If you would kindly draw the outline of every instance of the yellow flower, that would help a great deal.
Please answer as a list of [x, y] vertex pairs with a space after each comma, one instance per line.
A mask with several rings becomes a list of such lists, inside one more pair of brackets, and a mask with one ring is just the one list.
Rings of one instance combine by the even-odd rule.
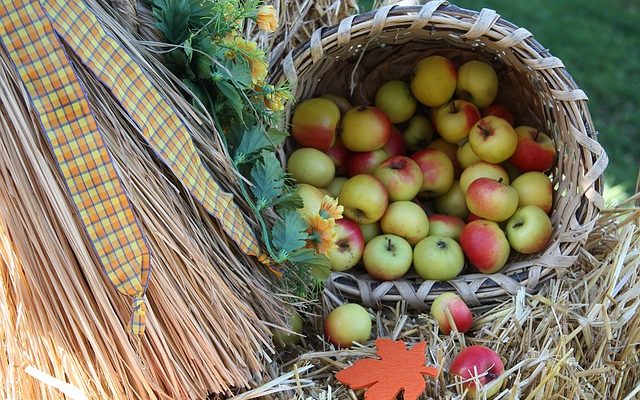
[[325, 255], [336, 246], [335, 241], [336, 237], [335, 226], [335, 220], [322, 218], [319, 214], [314, 214], [307, 217], [307, 222], [309, 226], [307, 232], [309, 236], [306, 247], [315, 249], [317, 253], [323, 254]]
[[252, 82], [254, 84], [259, 84], [263, 82], [266, 78], [268, 65], [264, 59], [252, 59], [249, 60], [251, 72]]
[[232, 49], [237, 49], [238, 53], [231, 50], [227, 52], [226, 56], [232, 59], [236, 57], [239, 52], [246, 58], [249, 63], [252, 81], [253, 84], [262, 84], [266, 78], [268, 65], [265, 59], [266, 57], [264, 51], [257, 47], [257, 42], [249, 41], [237, 36], [228, 36], [225, 40], [225, 44]]
[[281, 93], [277, 92], [273, 92], [265, 96], [265, 104], [270, 110], [275, 111], [284, 111], [284, 101], [285, 101], [284, 97]]
[[259, 29], [265, 32], [270, 33], [275, 32], [278, 26], [278, 18], [277, 13], [274, 7], [270, 5], [266, 5], [260, 7], [257, 12], [257, 22]]
[[327, 219], [333, 219], [335, 220], [343, 218], [343, 213], [344, 207], [338, 204], [338, 199], [335, 199], [330, 196], [325, 195], [321, 203], [319, 214], [322, 218]]

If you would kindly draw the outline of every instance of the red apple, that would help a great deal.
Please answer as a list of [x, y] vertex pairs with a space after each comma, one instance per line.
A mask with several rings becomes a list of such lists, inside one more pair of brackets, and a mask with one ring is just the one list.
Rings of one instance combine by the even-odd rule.
[[434, 120], [437, 131], [443, 139], [450, 143], [456, 144], [467, 137], [471, 129], [480, 118], [480, 114], [477, 108], [470, 102], [463, 100], [453, 100], [442, 106], [435, 111]]
[[333, 146], [324, 152], [333, 160], [336, 170], [336, 175], [342, 175], [346, 174], [347, 170], [347, 162], [351, 155], [351, 153], [343, 144], [340, 138], [337, 138]]
[[363, 235], [357, 223], [347, 218], [343, 218], [336, 221], [335, 229], [336, 235], [335, 244], [337, 245], [326, 255], [331, 265], [331, 269], [337, 271], [344, 271], [349, 269], [356, 265], [360, 260], [364, 251], [365, 243]]
[[375, 107], [360, 106], [352, 108], [342, 117], [341, 128], [341, 136], [343, 143], [347, 149], [357, 152], [364, 152], [376, 150], [382, 148], [388, 140], [391, 134], [391, 123], [383, 111]]
[[467, 224], [473, 222], [473, 221], [482, 220], [482, 218], [474, 214], [470, 213], [469, 214], [467, 217], [466, 222]]
[[347, 348], [351, 346], [353, 342], [365, 342], [370, 338], [372, 326], [371, 318], [366, 309], [359, 305], [354, 303], [347, 303], [336, 308], [330, 312], [325, 321], [325, 333], [329, 341], [338, 347]]
[[[449, 368], [450, 373], [456, 375], [465, 380], [464, 386], [469, 392], [472, 398], [475, 398], [478, 389], [494, 382], [485, 394], [488, 399], [499, 391], [502, 381], [501, 375], [504, 371], [504, 366], [503, 362], [497, 353], [489, 348], [481, 345], [473, 345], [462, 350], [454, 359]], [[480, 388], [476, 387], [479, 382]]]
[[339, 196], [339, 202], [344, 208], [344, 215], [349, 218], [360, 224], [368, 224], [378, 221], [384, 214], [387, 208], [388, 202], [388, 195], [384, 186], [378, 179], [371, 175], [363, 174], [349, 178], [342, 186]]
[[363, 152], [353, 152], [347, 162], [347, 166], [348, 176], [353, 176], [361, 174], [372, 174], [379, 165], [389, 157], [385, 150], [381, 148], [373, 151]]
[[480, 178], [471, 183], [466, 192], [466, 200], [467, 206], [470, 212], [482, 218], [497, 222], [505, 221], [511, 217], [518, 207], [518, 192], [512, 187], [490, 178]]
[[515, 131], [509, 123], [503, 119], [493, 116], [487, 116], [479, 120], [472, 128], [469, 133], [469, 142], [474, 153], [481, 159], [488, 162], [496, 164], [508, 160], [514, 153], [518, 143], [518, 137]]
[[510, 253], [510, 246], [503, 231], [495, 222], [484, 220], [478, 220], [468, 223], [463, 229], [460, 236], [460, 244], [470, 263], [477, 268], [480, 272], [489, 274], [499, 271], [505, 265]]
[[512, 113], [509, 108], [502, 104], [494, 102], [487, 107], [481, 110], [481, 116], [483, 117], [491, 115], [501, 118], [507, 121], [510, 125], [514, 126], [514, 118]]
[[520, 126], [514, 129], [517, 135], [517, 145], [515, 150], [509, 159], [510, 163], [522, 172], [535, 171], [545, 171], [552, 167], [556, 154], [554, 142], [549, 136], [535, 128], [527, 126]]
[[292, 116], [292, 136], [302, 147], [310, 147], [322, 150], [328, 150], [334, 143], [336, 136], [336, 129], [340, 120], [340, 110], [333, 102], [327, 99], [319, 98], [313, 98], [304, 101], [297, 105]]
[[446, 193], [452, 186], [454, 179], [454, 170], [452, 162], [444, 152], [433, 148], [427, 148], [411, 155], [411, 157], [418, 165], [422, 173], [423, 180], [421, 189], [421, 193], [428, 197], [435, 197]]
[[375, 170], [373, 175], [381, 181], [387, 190], [390, 201], [407, 200], [411, 200], [417, 195], [421, 188], [423, 182], [421, 169], [415, 161], [408, 157], [402, 156], [396, 156], [383, 161]]
[[399, 129], [392, 125], [391, 134], [389, 139], [383, 148], [390, 157], [406, 154], [406, 145], [404, 137], [402, 133]]
[[493, 164], [483, 161], [474, 163], [465, 169], [461, 174], [459, 184], [464, 194], [472, 182], [479, 178], [485, 177], [500, 181], [505, 184], [510, 184], [509, 176], [506, 170], [501, 165]]
[[460, 234], [466, 223], [459, 217], [453, 215], [437, 214], [433, 214], [428, 217], [429, 221], [429, 236], [440, 236], [449, 237], [459, 241]]
[[430, 315], [438, 322], [440, 333], [447, 335], [452, 331], [452, 326], [451, 322], [454, 324], [457, 331], [463, 333], [467, 332], [471, 329], [473, 322], [473, 316], [469, 308], [460, 296], [452, 292], [446, 292], [437, 296], [431, 306], [430, 311]]
[[454, 176], [459, 177], [463, 169], [457, 158], [458, 145], [450, 143], [441, 138], [437, 138], [430, 143], [427, 147], [436, 149], [440, 150], [445, 153], [452, 163], [454, 170]]

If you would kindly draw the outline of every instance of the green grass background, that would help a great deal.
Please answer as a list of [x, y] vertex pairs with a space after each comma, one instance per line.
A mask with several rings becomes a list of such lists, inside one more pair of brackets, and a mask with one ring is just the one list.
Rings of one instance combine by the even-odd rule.
[[[532, 32], [535, 38], [554, 55], [562, 59], [568, 71], [589, 97], [589, 108], [601, 143], [607, 152], [610, 162], [605, 174], [605, 196], [609, 202], [615, 202], [634, 192], [640, 164], [640, 0], [540, 0], [536, 1], [520, 0], [458, 0], [451, 3], [464, 8], [479, 10], [484, 7], [494, 9], [505, 19]], [[371, 1], [363, 0], [361, 12], [371, 9]]]

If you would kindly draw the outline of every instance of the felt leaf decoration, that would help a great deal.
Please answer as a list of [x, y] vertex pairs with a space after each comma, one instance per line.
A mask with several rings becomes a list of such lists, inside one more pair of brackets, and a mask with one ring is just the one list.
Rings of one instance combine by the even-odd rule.
[[366, 389], [364, 400], [395, 400], [402, 390], [404, 400], [416, 400], [424, 392], [426, 385], [423, 375], [437, 377], [437, 369], [425, 366], [425, 358], [426, 342], [419, 342], [408, 351], [404, 342], [381, 338], [375, 342], [379, 359], [365, 359], [356, 361], [353, 365], [338, 372], [335, 376], [339, 381], [353, 389]]

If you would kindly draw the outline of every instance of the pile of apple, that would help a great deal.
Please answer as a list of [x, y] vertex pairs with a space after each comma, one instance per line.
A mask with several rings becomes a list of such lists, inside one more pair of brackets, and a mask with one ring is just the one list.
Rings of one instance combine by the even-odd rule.
[[522, 254], [533, 254], [545, 248], [553, 232], [549, 216], [553, 201], [552, 181], [546, 173], [554, 163], [556, 149], [550, 137], [535, 127], [514, 125], [514, 117], [508, 107], [495, 102], [499, 89], [499, 79], [492, 65], [474, 59], [458, 66], [444, 56], [431, 56], [420, 59], [409, 79], [387, 81], [377, 89], [374, 106], [352, 106], [344, 97], [328, 94], [302, 101], [295, 107], [292, 118], [292, 135], [298, 147], [288, 157], [287, 170], [299, 184], [299, 192], [305, 204], [318, 203], [317, 197], [327, 194], [337, 197], [344, 210], [344, 218], [336, 222], [337, 246], [328, 256], [334, 270], [343, 271], [361, 264], [372, 277], [379, 280], [393, 280], [403, 277], [412, 267], [423, 279], [444, 281], [453, 279], [463, 271], [466, 259], [471, 267], [482, 273], [495, 273], [505, 265], [512, 249]]

